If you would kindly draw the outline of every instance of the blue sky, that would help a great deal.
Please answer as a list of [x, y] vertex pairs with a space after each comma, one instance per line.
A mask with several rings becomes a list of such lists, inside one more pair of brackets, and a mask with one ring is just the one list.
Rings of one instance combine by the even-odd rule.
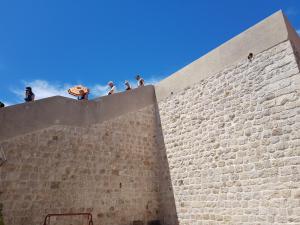
[[19, 103], [23, 101], [23, 90], [25, 85], [32, 85], [38, 99], [54, 95], [67, 95], [66, 90], [70, 85], [81, 84], [91, 87], [93, 97], [103, 95], [108, 81], [114, 80], [118, 85], [121, 90], [125, 79], [132, 81], [137, 73], [141, 74], [145, 79], [147, 83], [154, 83], [164, 78], [265, 18], [278, 10], [282, 8], [294, 27], [300, 32], [300, 0], [253, 0], [249, 1], [233, 0], [174, 0], [170, 1], [160, 0], [106, 0], [46, 0], [0, 0], [0, 85], [1, 91], [0, 100], [9, 104]]

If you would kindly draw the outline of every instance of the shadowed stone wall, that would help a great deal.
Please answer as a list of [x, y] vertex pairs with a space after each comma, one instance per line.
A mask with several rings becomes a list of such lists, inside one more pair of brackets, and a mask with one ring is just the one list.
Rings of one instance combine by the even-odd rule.
[[[184, 225], [258, 224], [300, 224], [300, 85], [300, 74], [290, 42], [287, 41], [255, 56], [251, 63], [246, 59], [239, 62], [212, 76], [162, 100], [158, 104], [167, 158], [172, 184], [172, 190], [166, 184], [161, 191], [165, 192], [174, 193], [175, 202], [179, 224]], [[164, 217], [166, 225], [172, 225], [176, 215]], [[172, 203], [172, 199], [166, 197], [162, 208], [167, 209]]]
[[93, 214], [95, 225], [105, 224], [110, 225], [126, 225], [131, 224], [133, 220], [140, 220], [146, 222], [150, 220], [158, 219], [158, 207], [159, 195], [158, 162], [155, 135], [156, 130], [155, 107], [151, 105], [138, 111], [129, 113], [107, 121], [87, 127], [77, 127], [58, 125], [3, 141], [0, 144], [9, 160], [0, 169], [0, 202], [4, 204], [4, 219], [6, 225], [24, 225], [43, 224], [44, 216], [49, 213], [88, 212]]

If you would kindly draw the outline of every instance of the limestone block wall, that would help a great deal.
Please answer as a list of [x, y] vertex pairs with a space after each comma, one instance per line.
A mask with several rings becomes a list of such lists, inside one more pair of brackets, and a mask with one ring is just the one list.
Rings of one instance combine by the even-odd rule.
[[[162, 171], [164, 177], [169, 177], [172, 183], [171, 187], [162, 180], [162, 193], [167, 193], [162, 201], [161, 210], [166, 212], [175, 199], [176, 213], [161, 216], [166, 225], [172, 225], [178, 219], [180, 225], [202, 225], [241, 224], [245, 225], [262, 224], [266, 225], [283, 224], [300, 224], [300, 77], [299, 70], [290, 41], [286, 41], [256, 55], [251, 63], [246, 58], [209, 77], [163, 99], [158, 102], [159, 113], [164, 140], [166, 155], [163, 164], [168, 165], [169, 170]], [[174, 195], [173, 199], [169, 196]]]
[[[158, 219], [159, 201], [159, 195], [158, 162], [155, 135], [156, 129], [155, 108], [152, 104], [142, 109], [91, 126], [81, 127], [58, 125], [11, 138], [0, 142], [1, 147], [9, 160], [0, 169], [0, 202], [4, 204], [4, 220], [6, 225], [41, 225], [45, 216], [49, 213], [92, 212], [95, 225], [105, 224], [110, 225], [131, 225], [133, 220], [140, 220], [146, 222], [150, 220]], [[67, 223], [60, 221], [59, 225], [70, 224], [70, 219]], [[56, 224], [52, 220], [51, 225]], [[81, 219], [76, 222], [82, 222], [82, 217]]]

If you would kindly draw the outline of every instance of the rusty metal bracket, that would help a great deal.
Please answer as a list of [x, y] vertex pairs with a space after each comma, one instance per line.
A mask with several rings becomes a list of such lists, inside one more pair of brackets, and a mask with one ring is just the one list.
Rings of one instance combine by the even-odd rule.
[[93, 225], [92, 214], [90, 213], [66, 213], [62, 214], [49, 214], [45, 217], [44, 222], [44, 224], [42, 225], [49, 225], [50, 223], [50, 218], [52, 217], [56, 217], [73, 216], [87, 216], [88, 224], [86, 225]]

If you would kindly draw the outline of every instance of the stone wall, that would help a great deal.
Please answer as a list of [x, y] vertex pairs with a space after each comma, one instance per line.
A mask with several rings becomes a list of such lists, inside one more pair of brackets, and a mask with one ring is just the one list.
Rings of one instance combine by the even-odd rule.
[[[87, 127], [78, 127], [58, 125], [3, 141], [0, 144], [7, 157], [7, 162], [0, 167], [0, 203], [4, 204], [4, 217], [6, 225], [41, 225], [45, 216], [49, 213], [92, 212], [95, 225], [105, 224], [110, 225], [129, 225], [135, 220], [147, 221], [158, 219], [159, 202], [158, 187], [158, 162], [155, 135], [156, 130], [155, 107], [151, 105], [138, 111], [129, 113], [102, 123]], [[56, 224], [52, 220], [51, 225]], [[83, 218], [78, 219], [82, 222]]]
[[[161, 211], [167, 211], [175, 198], [176, 213], [162, 217], [166, 225], [173, 225], [177, 218], [181, 225], [202, 225], [241, 224], [245, 225], [262, 224], [266, 225], [283, 224], [300, 224], [300, 74], [290, 42], [286, 41], [255, 56], [253, 61], [243, 60], [210, 77], [164, 99], [158, 102], [159, 111], [167, 158], [164, 159], [170, 170], [165, 170], [163, 176], [171, 178], [172, 188], [163, 180], [161, 193], [170, 193], [162, 200]], [[167, 197], [174, 192], [174, 198]]]

